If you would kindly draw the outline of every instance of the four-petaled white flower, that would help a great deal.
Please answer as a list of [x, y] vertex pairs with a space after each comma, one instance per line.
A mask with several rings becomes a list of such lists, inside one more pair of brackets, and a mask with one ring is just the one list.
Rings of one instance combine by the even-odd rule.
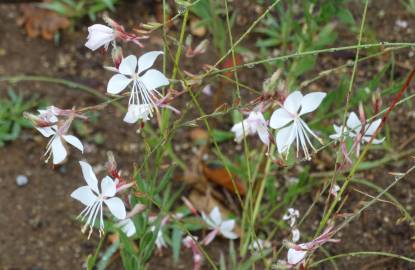
[[[359, 136], [360, 143], [368, 143], [375, 132], [380, 125], [382, 120], [380, 119], [371, 122], [367, 127], [362, 130], [362, 124], [355, 112], [351, 112], [347, 120], [346, 125], [343, 129], [343, 134], [351, 138], [356, 138]], [[342, 126], [332, 125], [336, 133], [329, 136], [332, 140], [338, 140], [341, 138]], [[379, 144], [383, 142], [384, 138], [380, 139], [375, 139], [371, 142], [374, 144]]]
[[230, 239], [234, 239], [238, 238], [238, 236], [233, 230], [235, 226], [235, 220], [222, 220], [222, 217], [220, 211], [218, 207], [215, 207], [210, 213], [208, 217], [203, 211], [202, 213], [202, 217], [208, 226], [208, 227], [213, 230], [207, 235], [203, 241], [205, 245], [208, 245], [216, 236], [219, 233], [226, 238]]
[[321, 142], [321, 140], [308, 126], [301, 118], [302, 115], [312, 112], [317, 109], [326, 95], [326, 93], [318, 92], [310, 93], [304, 96], [299, 91], [295, 91], [286, 98], [282, 107], [273, 112], [270, 121], [270, 128], [279, 129], [276, 136], [276, 140], [277, 148], [279, 153], [284, 153], [288, 156], [290, 146], [291, 146], [295, 139], [297, 148], [297, 155], [298, 157], [300, 145], [303, 150], [304, 154], [307, 159], [311, 159], [308, 148], [308, 144], [313, 150], [317, 151], [312, 144], [308, 135], [308, 133]]
[[94, 51], [103, 46], [104, 46], [107, 51], [109, 45], [115, 38], [116, 37], [115, 32], [112, 28], [101, 24], [95, 24], [89, 27], [88, 28], [88, 32], [89, 32], [85, 46]]
[[[154, 51], [143, 54], [137, 61], [137, 56], [131, 55], [123, 59], [118, 69], [119, 73], [113, 76], [109, 81], [107, 87], [107, 92], [111, 94], [117, 94], [124, 90], [132, 82], [131, 94], [129, 100], [129, 112], [126, 116], [126, 120], [130, 122], [141, 117], [144, 118], [145, 114], [152, 116], [153, 109], [157, 107], [157, 101], [164, 96], [155, 89], [169, 84], [169, 80], [159, 71], [154, 69], [150, 69], [157, 57], [164, 52], [158, 51]], [[149, 107], [140, 107], [140, 105], [144, 105]], [[131, 107], [135, 105], [139, 107]]]
[[52, 155], [53, 164], [60, 164], [66, 159], [67, 155], [67, 151], [65, 147], [64, 142], [66, 142], [72, 145], [83, 153], [83, 146], [80, 140], [76, 136], [66, 134], [69, 128], [72, 119], [68, 119], [62, 126], [57, 126], [58, 119], [51, 109], [46, 110], [39, 110], [39, 118], [40, 118], [52, 124], [53, 125], [43, 127], [35, 126], [36, 128], [44, 137], [51, 138], [47, 145], [47, 149], [44, 155], [47, 156], [46, 163]]
[[269, 134], [267, 128], [267, 122], [261, 112], [253, 111], [249, 114], [248, 118], [234, 125], [231, 130], [235, 135], [235, 140], [238, 144], [242, 141], [245, 136], [249, 135], [253, 135], [257, 133], [260, 139], [264, 144], [269, 145]]
[[114, 180], [107, 176], [101, 180], [101, 192], [98, 188], [98, 181], [92, 168], [87, 162], [80, 161], [82, 172], [87, 185], [80, 187], [73, 192], [72, 191], [71, 197], [83, 203], [86, 207], [79, 215], [82, 221], [87, 218], [86, 222], [82, 230], [84, 232], [89, 225], [90, 229], [89, 238], [90, 236], [97, 217], [99, 214], [99, 226], [100, 236], [103, 232], [104, 227], [103, 210], [103, 204], [107, 205], [110, 211], [116, 218], [121, 220], [126, 217], [126, 210], [123, 202], [119, 197], [115, 197], [116, 191], [116, 184]]

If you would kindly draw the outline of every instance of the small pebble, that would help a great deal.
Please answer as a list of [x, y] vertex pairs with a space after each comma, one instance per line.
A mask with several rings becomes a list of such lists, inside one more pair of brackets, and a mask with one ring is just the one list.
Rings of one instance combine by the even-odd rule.
[[16, 182], [17, 186], [21, 187], [27, 185], [29, 180], [28, 181], [28, 177], [24, 175], [18, 175], [16, 178]]

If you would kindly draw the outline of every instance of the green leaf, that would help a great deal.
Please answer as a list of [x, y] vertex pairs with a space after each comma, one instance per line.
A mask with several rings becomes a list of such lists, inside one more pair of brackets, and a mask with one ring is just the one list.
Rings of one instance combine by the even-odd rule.
[[213, 128], [212, 133], [213, 140], [217, 142], [218, 143], [220, 143], [234, 138], [234, 133], [230, 132], [231, 131], [226, 131], [215, 129], [214, 130]]
[[174, 228], [172, 234], [172, 244], [173, 256], [173, 260], [175, 264], [179, 261], [181, 246], [182, 239], [183, 233], [180, 229], [176, 228]]

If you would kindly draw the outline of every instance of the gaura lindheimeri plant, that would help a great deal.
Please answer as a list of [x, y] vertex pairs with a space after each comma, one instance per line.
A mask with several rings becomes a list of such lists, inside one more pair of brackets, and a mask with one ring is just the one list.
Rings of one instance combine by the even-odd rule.
[[128, 112], [123, 120], [129, 123], [133, 123], [140, 119], [147, 120], [149, 114], [151, 118], [154, 109], [157, 109], [158, 100], [164, 97], [155, 89], [157, 88], [168, 85], [170, 81], [161, 72], [155, 69], [150, 69], [159, 55], [164, 53], [160, 51], [154, 51], [143, 54], [137, 61], [137, 56], [131, 55], [123, 59], [118, 69], [119, 74], [114, 74], [109, 81], [107, 87], [107, 92], [114, 95], [119, 93], [132, 83], [131, 92], [129, 102]]
[[116, 38], [117, 39], [128, 42], [129, 41], [133, 42], [142, 48], [144, 46], [138, 40], [149, 38], [146, 36], [138, 36], [132, 33], [129, 33], [124, 30], [124, 27], [108, 17], [104, 17], [104, 19], [110, 27], [106, 26], [102, 24], [95, 24], [87, 28], [89, 33], [87, 37], [87, 41], [85, 44], [85, 46], [94, 51], [101, 47], [104, 47], [106, 51], [110, 43], [115, 42]]
[[283, 104], [280, 108], [273, 112], [270, 121], [270, 127], [276, 129], [277, 129], [276, 140], [277, 148], [279, 153], [286, 153], [286, 157], [288, 156], [289, 150], [292, 143], [296, 140], [297, 156], [298, 158], [300, 145], [304, 153], [306, 160], [311, 158], [308, 148], [309, 145], [314, 151], [316, 151], [309, 137], [309, 134], [321, 142], [321, 140], [308, 126], [300, 117], [306, 114], [312, 112], [317, 109], [326, 95], [326, 93], [320, 92], [310, 93], [304, 96], [298, 91], [293, 91], [285, 100]]
[[264, 117], [262, 113], [257, 111], [253, 111], [249, 113], [248, 118], [234, 125], [231, 130], [235, 135], [235, 142], [240, 143], [246, 135], [253, 135], [257, 133], [260, 139], [265, 145], [269, 145], [269, 133], [267, 127], [267, 122]]
[[[38, 110], [39, 114], [38, 116], [30, 114], [25, 114], [25, 117], [31, 120], [36, 128], [44, 137], [51, 138], [47, 145], [47, 149], [45, 154], [47, 163], [52, 156], [52, 161], [54, 165], [60, 164], [66, 159], [68, 152], [65, 146], [65, 143], [69, 143], [83, 153], [83, 146], [80, 140], [76, 137], [72, 135], [68, 135], [67, 133], [74, 118], [77, 117], [82, 117], [73, 110], [63, 110], [53, 106], [51, 106], [44, 110]], [[58, 116], [66, 117], [66, 119], [62, 121], [58, 120]]]
[[220, 211], [218, 207], [215, 207], [210, 213], [208, 217], [203, 211], [202, 214], [202, 218], [206, 223], [211, 230], [212, 228], [212, 231], [207, 235], [203, 241], [204, 244], [207, 245], [219, 234], [220, 234], [224, 237], [232, 240], [238, 238], [238, 236], [233, 230], [235, 226], [235, 220], [223, 220]]
[[101, 192], [98, 187], [98, 181], [92, 168], [87, 162], [79, 161], [84, 178], [87, 184], [88, 185], [80, 187], [71, 193], [71, 197], [83, 203], [86, 207], [80, 214], [79, 216], [83, 222], [87, 218], [86, 222], [82, 230], [84, 233], [88, 226], [90, 227], [89, 238], [92, 233], [98, 214], [99, 216], [99, 231], [100, 235], [104, 233], [104, 224], [103, 209], [105, 204], [113, 215], [118, 219], [121, 220], [125, 219], [126, 215], [126, 210], [123, 201], [119, 198], [115, 196], [117, 190], [115, 181], [111, 178], [107, 176], [101, 180]]

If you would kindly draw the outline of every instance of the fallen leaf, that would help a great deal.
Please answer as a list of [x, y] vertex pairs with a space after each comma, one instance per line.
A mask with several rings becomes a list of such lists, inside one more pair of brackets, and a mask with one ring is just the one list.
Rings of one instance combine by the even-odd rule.
[[27, 35], [32, 38], [35, 38], [39, 36], [47, 40], [53, 40], [55, 33], [62, 29], [65, 29], [69, 27], [70, 23], [69, 19], [53, 11], [44, 9], [36, 6], [32, 4], [23, 4], [19, 7], [23, 15], [18, 19], [17, 23], [25, 28]]
[[223, 167], [215, 164], [204, 164], [203, 167], [203, 173], [209, 181], [213, 182], [224, 187], [229, 190], [235, 193], [236, 193], [233, 182], [234, 180], [236, 188], [240, 195], [244, 195], [246, 192], [246, 190], [244, 186], [240, 180], [234, 175], [233, 174], [229, 174], [227, 170]]

